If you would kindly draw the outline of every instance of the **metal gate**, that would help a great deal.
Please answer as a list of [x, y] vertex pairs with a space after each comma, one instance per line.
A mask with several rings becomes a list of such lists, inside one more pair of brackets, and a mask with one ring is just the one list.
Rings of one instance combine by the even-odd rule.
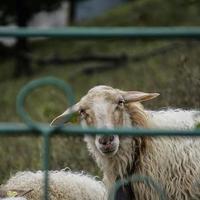
[[[92, 135], [98, 134], [109, 135], [116, 134], [121, 135], [144, 136], [200, 136], [200, 128], [192, 131], [166, 131], [129, 128], [122, 128], [113, 130], [89, 128], [82, 128], [79, 126], [71, 126], [52, 128], [47, 124], [34, 123], [24, 108], [25, 99], [30, 92], [36, 88], [46, 85], [52, 85], [61, 89], [65, 94], [68, 101], [71, 106], [74, 102], [74, 96], [70, 86], [63, 81], [52, 77], [48, 77], [43, 79], [35, 80], [24, 86], [18, 94], [16, 103], [17, 111], [24, 123], [0, 123], [0, 136], [5, 135], [25, 135], [27, 136], [33, 134], [40, 135], [43, 139], [43, 165], [45, 173], [44, 182], [45, 180], [44, 199], [48, 200], [48, 179], [49, 157], [49, 140], [52, 135], [57, 134], [64, 134], [67, 136], [71, 135], [72, 136], [83, 135], [86, 133]], [[151, 38], [158, 39], [194, 38], [200, 39], [200, 28], [196, 27], [147, 27], [139, 27], [141, 28], [131, 27], [126, 28], [118, 27], [107, 28], [93, 27], [89, 28], [81, 27], [77, 28], [49, 29], [23, 28], [10, 28], [0, 27], [0, 37], [30, 37], [55, 37], [73, 39], [104, 39], [108, 38], [127, 39], [138, 39]], [[158, 193], [161, 200], [162, 199], [166, 199], [164, 192], [161, 187], [148, 177], [140, 176], [133, 176], [128, 178], [125, 182], [134, 181], [132, 182], [142, 181], [146, 184], [151, 184]], [[112, 192], [109, 198], [113, 200], [115, 199], [115, 192]], [[117, 182], [115, 187], [115, 191], [123, 183]]]

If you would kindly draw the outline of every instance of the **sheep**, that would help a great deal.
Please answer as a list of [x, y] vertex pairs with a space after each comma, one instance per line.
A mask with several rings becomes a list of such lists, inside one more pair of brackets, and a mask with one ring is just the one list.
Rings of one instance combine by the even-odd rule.
[[[85, 139], [89, 151], [99, 167], [103, 172], [103, 180], [108, 190], [112, 187], [116, 180], [122, 180], [128, 176], [135, 174], [149, 176], [155, 181], [159, 183], [166, 193], [168, 199], [200, 199], [200, 190], [195, 187], [198, 182], [200, 170], [200, 138], [193, 139], [189, 137], [143, 137], [119, 136], [115, 135], [107, 136], [100, 135], [92, 136], [86, 135]], [[52, 121], [51, 126], [65, 124], [68, 115], [72, 113], [79, 113], [80, 122], [83, 127], [94, 126], [98, 128], [133, 127], [155, 128], [166, 129], [181, 129], [179, 130], [193, 129], [200, 120], [200, 112], [194, 110], [190, 111], [178, 109], [176, 110], [153, 111], [144, 109], [141, 102], [156, 98], [160, 94], [156, 93], [148, 93], [136, 91], [124, 91], [107, 86], [96, 86], [89, 91], [80, 101], [68, 109], [62, 114], [57, 117]], [[145, 199], [154, 200], [159, 198], [153, 188], [147, 186], [142, 183], [133, 183], [130, 187], [133, 194], [130, 195], [132, 199], [144, 200]]]
[[[69, 171], [59, 170], [61, 171], [49, 171], [49, 199], [54, 200], [106, 200], [107, 198], [106, 190], [104, 184], [100, 181], [96, 180], [90, 176], [79, 173], [73, 173]], [[11, 177], [5, 184], [1, 186], [0, 191], [5, 191], [6, 195], [8, 192], [17, 193], [14, 195], [20, 196], [20, 193], [27, 200], [38, 200], [42, 199], [44, 191], [44, 171], [31, 172], [33, 171], [25, 171], [16, 173], [16, 175]], [[21, 200], [23, 199], [18, 199]]]

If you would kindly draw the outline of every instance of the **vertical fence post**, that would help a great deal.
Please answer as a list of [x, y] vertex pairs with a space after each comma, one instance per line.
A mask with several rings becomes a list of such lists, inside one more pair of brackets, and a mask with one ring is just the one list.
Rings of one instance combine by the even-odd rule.
[[48, 190], [49, 186], [48, 184], [48, 180], [49, 176], [48, 178], [49, 163], [49, 159], [50, 143], [50, 132], [48, 131], [44, 131], [43, 134], [43, 155], [42, 157], [43, 161], [44, 177], [44, 200], [48, 200]]

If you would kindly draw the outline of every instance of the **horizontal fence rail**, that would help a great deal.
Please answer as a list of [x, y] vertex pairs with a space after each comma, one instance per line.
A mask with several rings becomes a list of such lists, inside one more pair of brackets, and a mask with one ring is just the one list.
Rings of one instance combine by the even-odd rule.
[[169, 39], [176, 38], [195, 38], [200, 39], [200, 27], [80, 27], [58, 28], [50, 28], [46, 29], [42, 28], [10, 28], [0, 27], [0, 37], [38, 37], [55, 37], [75, 39], [96, 39], [113, 38], [111, 39], [118, 38], [125, 38], [123, 39], [132, 38], [171, 38]]
[[95, 135], [111, 135], [116, 134], [122, 136], [126, 136], [131, 135], [139, 137], [140, 136], [171, 136], [175, 137], [182, 136], [191, 136], [196, 137], [200, 136], [200, 129], [192, 130], [166, 130], [150, 129], [126, 128], [110, 129], [100, 128], [102, 129], [90, 128], [83, 128], [79, 126], [68, 126], [70, 125], [63, 127], [64, 126], [53, 128], [49, 127], [49, 124], [39, 124], [38, 122], [37, 127], [32, 128], [28, 126], [21, 123], [0, 123], [0, 135], [19, 135], [19, 134], [23, 135], [29, 133], [35, 134], [38, 135], [42, 135], [44, 131], [45, 132], [48, 132], [50, 136], [51, 135], [63, 133], [61, 134], [71, 136], [75, 135], [78, 136], [82, 136], [86, 134]]

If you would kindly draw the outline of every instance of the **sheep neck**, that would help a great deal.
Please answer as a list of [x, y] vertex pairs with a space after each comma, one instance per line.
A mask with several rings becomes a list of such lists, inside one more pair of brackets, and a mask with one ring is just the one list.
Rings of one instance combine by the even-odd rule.
[[[140, 163], [140, 159], [146, 148], [146, 142], [147, 138], [143, 137], [144, 138], [133, 138], [133, 149], [132, 159], [132, 163], [129, 163], [126, 168], [126, 173], [124, 176], [124, 178], [130, 177], [133, 174], [139, 169]], [[132, 125], [138, 127], [148, 127], [147, 122], [148, 117], [144, 111], [143, 110], [141, 104], [137, 104], [133, 103], [135, 104], [129, 104], [127, 107], [128, 112], [131, 122]], [[129, 183], [121, 186], [116, 193], [115, 199], [116, 198], [117, 200], [120, 199], [127, 199], [127, 200], [131, 199], [135, 199], [135, 195], [132, 187], [130, 181]], [[119, 175], [116, 180], [119, 180], [123, 178]]]
[[[118, 200], [124, 199], [128, 200], [132, 200], [135, 199], [135, 195], [131, 184], [129, 181], [129, 183], [121, 186], [116, 192], [116, 194], [115, 199]], [[133, 157], [134, 159], [134, 161], [131, 167], [129, 165], [127, 168], [127, 175], [125, 176], [130, 177], [131, 177], [132, 174], [134, 174], [137, 168], [137, 164], [139, 163], [140, 157], [140, 149], [139, 147], [140, 145], [137, 139], [135, 143], [136, 146]], [[117, 178], [117, 180], [119, 180], [121, 179], [119, 175]]]

